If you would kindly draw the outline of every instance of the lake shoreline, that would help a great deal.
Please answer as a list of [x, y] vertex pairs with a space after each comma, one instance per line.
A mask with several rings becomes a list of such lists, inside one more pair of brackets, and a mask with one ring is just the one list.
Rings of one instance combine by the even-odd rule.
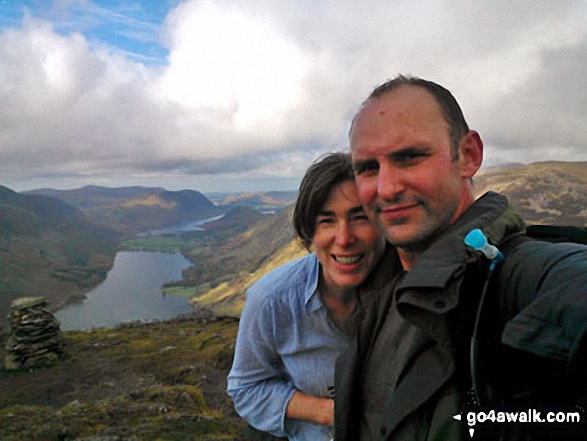
[[104, 281], [85, 293], [70, 299], [67, 306], [55, 311], [55, 315], [61, 323], [64, 330], [81, 330], [99, 327], [111, 327], [123, 323], [135, 321], [145, 323], [155, 320], [163, 320], [194, 311], [187, 297], [169, 296], [161, 292], [166, 283], [181, 281], [184, 270], [192, 266], [193, 262], [189, 260], [180, 252], [170, 253], [155, 251], [121, 251], [116, 252], [113, 266], [108, 272]]

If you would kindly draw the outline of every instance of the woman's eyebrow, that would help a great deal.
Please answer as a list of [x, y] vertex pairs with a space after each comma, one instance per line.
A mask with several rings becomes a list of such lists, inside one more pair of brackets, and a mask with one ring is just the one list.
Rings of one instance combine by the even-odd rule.
[[322, 210], [318, 212], [318, 216], [333, 216], [334, 214], [334, 212], [332, 211]]

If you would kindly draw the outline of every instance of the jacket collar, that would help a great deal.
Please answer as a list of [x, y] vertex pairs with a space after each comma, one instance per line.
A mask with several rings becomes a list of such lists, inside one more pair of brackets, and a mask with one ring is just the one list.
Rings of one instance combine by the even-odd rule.
[[404, 317], [431, 335], [438, 341], [446, 345], [450, 345], [450, 339], [446, 325], [446, 314], [455, 308], [459, 304], [460, 286], [468, 264], [481, 263], [484, 257], [481, 253], [468, 248], [464, 242], [464, 237], [472, 230], [478, 228], [482, 230], [492, 243], [498, 244], [504, 237], [513, 233], [523, 231], [523, 221], [509, 206], [506, 198], [493, 192], [489, 192], [474, 202], [464, 214], [433, 244], [424, 252], [403, 279], [396, 290], [398, 309]]
[[478, 257], [480, 253], [469, 249], [464, 242], [465, 237], [472, 229], [481, 229], [488, 238], [490, 243], [498, 244], [507, 236], [524, 231], [524, 223], [520, 216], [509, 206], [505, 197], [493, 192], [488, 192], [474, 202], [464, 214], [454, 223], [447, 230], [438, 240], [424, 252], [403, 279], [399, 289], [406, 289], [420, 287], [441, 289], [446, 287], [449, 280], [456, 273], [466, 264]]

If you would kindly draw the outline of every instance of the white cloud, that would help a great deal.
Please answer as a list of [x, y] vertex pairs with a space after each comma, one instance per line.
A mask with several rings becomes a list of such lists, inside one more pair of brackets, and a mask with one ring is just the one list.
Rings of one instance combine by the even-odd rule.
[[[161, 36], [169, 52], [165, 65], [146, 66], [106, 44], [97, 44], [79, 32], [56, 32], [50, 21], [26, 17], [21, 28], [6, 28], [0, 35], [0, 172], [6, 183], [36, 178], [77, 179], [81, 184], [102, 180], [135, 179], [139, 183], [166, 178], [180, 180], [182, 176], [230, 173], [242, 176], [298, 176], [318, 153], [345, 148], [349, 121], [360, 103], [373, 87], [402, 71], [435, 80], [452, 90], [462, 105], [471, 126], [479, 130], [488, 147], [488, 157], [492, 163], [519, 159], [527, 161], [546, 159], [587, 160], [587, 130], [583, 121], [587, 108], [586, 81], [583, 73], [587, 58], [587, 2], [498, 1], [488, 4], [476, 1], [350, 1], [192, 0], [182, 2], [168, 14]], [[133, 34], [133, 21], [100, 7], [100, 19], [111, 16], [117, 21], [117, 33]], [[151, 24], [139, 21], [138, 32], [154, 32]], [[62, 11], [81, 2], [63, 2]], [[82, 4], [91, 12], [91, 2]]]

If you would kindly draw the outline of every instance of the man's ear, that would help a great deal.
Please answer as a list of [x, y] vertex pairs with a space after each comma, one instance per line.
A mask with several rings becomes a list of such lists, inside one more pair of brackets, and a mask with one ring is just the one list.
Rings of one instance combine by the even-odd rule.
[[483, 143], [479, 135], [476, 131], [469, 131], [461, 140], [459, 147], [459, 158], [461, 174], [461, 178], [469, 179], [474, 176], [481, 166], [483, 158]]

